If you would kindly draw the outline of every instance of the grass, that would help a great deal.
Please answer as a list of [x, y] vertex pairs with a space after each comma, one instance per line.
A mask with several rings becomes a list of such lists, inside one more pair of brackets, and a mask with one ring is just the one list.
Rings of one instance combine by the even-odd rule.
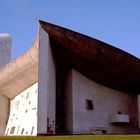
[[4, 136], [0, 137], [0, 140], [140, 140], [140, 135], [74, 135], [72, 136], [40, 136], [34, 137], [36, 136], [32, 137], [34, 136]]

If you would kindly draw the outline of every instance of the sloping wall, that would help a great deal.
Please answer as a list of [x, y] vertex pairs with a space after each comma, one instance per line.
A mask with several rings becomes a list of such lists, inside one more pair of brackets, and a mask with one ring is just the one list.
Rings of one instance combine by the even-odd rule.
[[6, 135], [10, 136], [11, 135], [37, 135], [37, 107], [38, 89], [38, 83], [35, 83], [35, 84], [31, 86], [22, 92], [17, 95], [14, 99], [10, 101], [10, 113], [5, 134]]

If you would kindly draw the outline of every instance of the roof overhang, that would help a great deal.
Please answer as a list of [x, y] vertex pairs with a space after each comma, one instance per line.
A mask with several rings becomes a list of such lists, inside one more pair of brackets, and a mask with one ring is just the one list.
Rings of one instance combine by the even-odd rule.
[[[81, 73], [90, 79], [98, 83], [111, 88], [121, 91], [134, 94], [140, 94], [140, 60], [137, 58], [125, 52], [110, 45], [90, 37], [81, 34], [49, 23], [41, 21], [40, 22], [39, 28], [43, 28], [49, 35], [51, 46], [54, 54], [58, 61], [60, 66], [65, 69], [74, 68]], [[5, 66], [0, 69], [0, 93], [11, 99], [27, 88], [33, 84], [38, 81], [38, 54], [39, 40], [39, 36], [37, 36], [31, 48], [30, 48], [23, 54], [16, 59], [9, 63]]]
[[87, 77], [96, 82], [105, 86], [121, 91], [134, 94], [139, 94], [140, 92], [140, 60], [137, 58], [117, 48], [98, 40], [81, 34], [61, 27], [42, 21], [40, 21], [40, 24], [43, 29], [49, 34], [51, 46], [54, 53], [58, 60], [60, 65], [65, 68], [69, 68], [72, 67]]
[[5, 66], [0, 69], [0, 93], [5, 96], [11, 99], [13, 98], [21, 92], [36, 82], [37, 82], [38, 78], [38, 45], [38, 35], [34, 42], [31, 48], [30, 48], [24, 53], [14, 60], [9, 63]]

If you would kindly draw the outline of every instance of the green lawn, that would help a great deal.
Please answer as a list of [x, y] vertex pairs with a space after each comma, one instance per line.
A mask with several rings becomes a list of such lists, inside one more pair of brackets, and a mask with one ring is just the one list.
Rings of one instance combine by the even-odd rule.
[[33, 136], [29, 137], [31, 136], [27, 137], [21, 136], [20, 137], [16, 136], [6, 136], [0, 137], [0, 140], [140, 140], [140, 135], [75, 135], [73, 136], [44, 136], [40, 137], [42, 136], [32, 137]]

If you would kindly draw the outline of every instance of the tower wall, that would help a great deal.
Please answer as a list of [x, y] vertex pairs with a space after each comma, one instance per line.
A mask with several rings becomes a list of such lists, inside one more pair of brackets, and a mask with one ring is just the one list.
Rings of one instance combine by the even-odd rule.
[[8, 63], [11, 59], [11, 39], [10, 35], [6, 34], [0, 34], [0, 67], [3, 66]]

